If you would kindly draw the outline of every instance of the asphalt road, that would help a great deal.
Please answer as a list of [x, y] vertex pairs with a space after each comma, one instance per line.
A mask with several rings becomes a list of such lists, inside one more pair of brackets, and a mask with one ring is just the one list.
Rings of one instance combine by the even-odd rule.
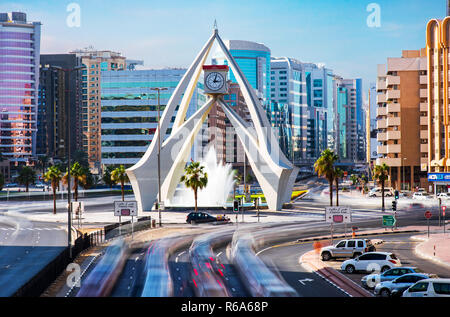
[[0, 215], [0, 296], [11, 296], [23, 285], [27, 282], [63, 251], [67, 243], [67, 235], [65, 230], [54, 224], [31, 222], [23, 218], [3, 215]]

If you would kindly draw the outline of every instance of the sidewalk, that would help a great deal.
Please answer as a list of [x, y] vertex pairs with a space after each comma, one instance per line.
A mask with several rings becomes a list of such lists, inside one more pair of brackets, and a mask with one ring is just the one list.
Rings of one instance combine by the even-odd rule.
[[428, 234], [415, 236], [411, 238], [423, 242], [417, 245], [415, 252], [418, 256], [432, 261], [439, 264], [448, 267], [450, 270], [450, 233], [446, 231], [445, 235], [444, 235], [442, 226], [440, 229], [441, 233], [436, 233], [430, 234], [429, 239], [427, 235]]

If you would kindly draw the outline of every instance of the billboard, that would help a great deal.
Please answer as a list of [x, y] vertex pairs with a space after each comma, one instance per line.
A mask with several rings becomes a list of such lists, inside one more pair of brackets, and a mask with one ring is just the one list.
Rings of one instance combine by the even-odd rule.
[[114, 204], [114, 215], [117, 216], [137, 216], [137, 201], [115, 201]]
[[348, 207], [343, 207], [337, 206], [335, 207], [326, 207], [325, 210], [325, 221], [329, 223], [351, 223], [352, 219], [351, 218], [351, 209]]

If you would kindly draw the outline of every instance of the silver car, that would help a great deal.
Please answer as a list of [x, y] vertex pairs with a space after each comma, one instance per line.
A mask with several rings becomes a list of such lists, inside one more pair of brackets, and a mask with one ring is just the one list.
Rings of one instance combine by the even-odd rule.
[[409, 273], [411, 274], [406, 274], [391, 281], [387, 281], [377, 284], [374, 290], [375, 295], [382, 296], [382, 297], [401, 296], [403, 292], [413, 285], [417, 282], [421, 280], [427, 279], [432, 276], [428, 274], [418, 273]]
[[387, 281], [391, 281], [397, 278], [406, 274], [413, 273], [424, 273], [416, 267], [396, 267], [379, 274], [374, 273], [372, 274], [366, 275], [362, 277], [361, 282], [362, 286], [366, 288], [373, 289], [378, 283]]
[[375, 247], [369, 239], [350, 239], [346, 240], [342, 240], [333, 246], [328, 246], [321, 249], [321, 256], [323, 261], [327, 261], [333, 258], [354, 258], [359, 256], [366, 252], [371, 252], [376, 251]]

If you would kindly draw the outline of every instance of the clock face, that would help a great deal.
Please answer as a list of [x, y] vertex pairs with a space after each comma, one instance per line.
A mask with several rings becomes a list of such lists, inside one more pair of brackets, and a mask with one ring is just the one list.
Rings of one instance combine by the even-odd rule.
[[225, 82], [224, 78], [222, 74], [218, 72], [212, 72], [208, 74], [205, 81], [207, 88], [213, 91], [217, 91], [221, 89], [224, 85]]

